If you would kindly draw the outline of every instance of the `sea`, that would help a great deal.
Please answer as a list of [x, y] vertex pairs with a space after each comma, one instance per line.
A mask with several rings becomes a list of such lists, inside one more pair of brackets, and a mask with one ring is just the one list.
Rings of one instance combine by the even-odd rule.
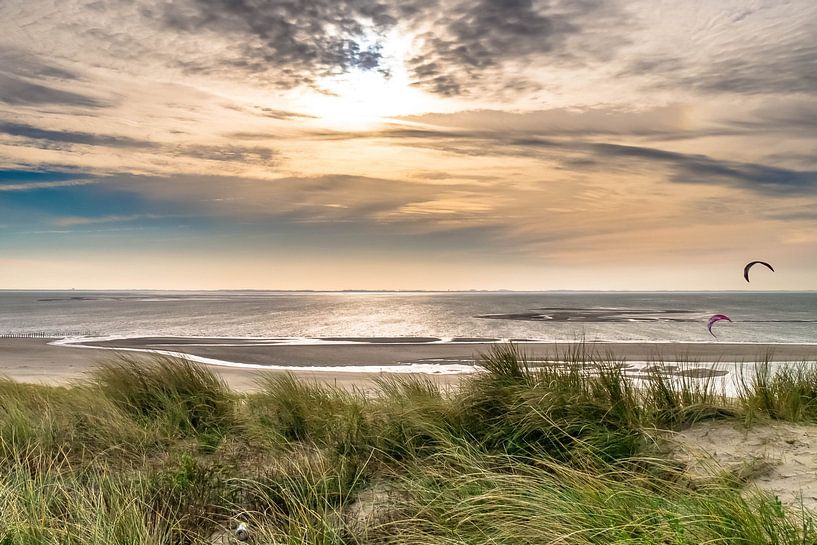
[[[279, 338], [298, 345], [315, 339], [358, 338], [431, 337], [444, 342], [455, 339], [522, 340], [545, 341], [674, 342], [817, 343], [817, 292], [386, 292], [171, 291], [0, 291], [0, 335], [39, 335], [53, 337], [122, 337], [167, 336]], [[713, 328], [714, 337], [707, 329], [707, 318], [716, 313], [729, 315], [733, 323], [719, 322]]]

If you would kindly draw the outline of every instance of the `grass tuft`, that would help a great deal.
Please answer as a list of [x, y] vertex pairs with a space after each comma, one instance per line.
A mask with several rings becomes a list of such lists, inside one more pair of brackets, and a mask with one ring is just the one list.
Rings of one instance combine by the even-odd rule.
[[352, 394], [337, 388], [299, 380], [290, 374], [280, 374], [262, 375], [258, 381], [261, 391], [247, 400], [247, 407], [251, 420], [247, 433], [271, 445], [284, 445], [290, 442], [300, 442], [313, 443], [332, 448], [341, 453], [348, 453], [360, 446], [366, 433], [366, 421], [364, 415], [367, 403], [363, 396]]
[[[658, 362], [648, 368], [647, 378], [642, 387], [642, 405], [651, 413], [652, 423], [655, 427], [676, 429], [683, 428], [705, 420], [723, 418], [737, 417], [737, 403], [727, 397], [723, 391], [718, 389], [714, 373], [707, 374], [707, 369], [702, 370], [689, 365], [667, 366], [662, 362]], [[702, 376], [696, 376], [695, 371], [702, 372]]]
[[767, 416], [774, 419], [798, 422], [802, 421], [817, 422], [817, 364], [804, 362], [792, 364], [773, 364], [768, 356], [751, 366], [751, 371], [742, 366], [739, 376], [739, 397], [748, 418]]
[[138, 420], [153, 425], [160, 422], [184, 435], [197, 434], [221, 434], [231, 425], [234, 414], [233, 399], [224, 381], [205, 366], [186, 360], [158, 356], [148, 359], [120, 355], [115, 359], [100, 366], [95, 373], [95, 381], [102, 394], [123, 410]]

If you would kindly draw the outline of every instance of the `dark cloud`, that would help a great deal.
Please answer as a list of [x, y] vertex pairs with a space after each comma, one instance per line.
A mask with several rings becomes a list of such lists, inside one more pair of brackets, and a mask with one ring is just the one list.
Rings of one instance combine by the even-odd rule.
[[183, 156], [207, 160], [261, 164], [269, 166], [274, 164], [274, 153], [271, 149], [263, 147], [231, 145], [226, 146], [210, 145], [186, 145], [182, 146], [177, 146], [172, 149], [171, 154], [179, 156]]
[[65, 90], [58, 87], [66, 82], [72, 82], [83, 79], [78, 73], [60, 66], [44, 61], [36, 56], [13, 48], [0, 51], [0, 102], [17, 106], [29, 106], [52, 105], [98, 108], [110, 105], [107, 101], [75, 92]]
[[83, 78], [76, 72], [54, 64], [45, 61], [29, 53], [13, 48], [5, 48], [0, 54], [0, 72], [23, 77], [38, 79], [69, 80], [78, 80]]
[[263, 116], [280, 120], [303, 119], [316, 119], [316, 116], [302, 113], [283, 110], [268, 108], [259, 108]]
[[66, 146], [82, 145], [139, 150], [152, 150], [173, 157], [189, 157], [197, 159], [230, 162], [240, 162], [258, 164], [268, 166], [274, 164], [275, 153], [271, 149], [259, 146], [182, 144], [172, 145], [127, 137], [74, 131], [60, 131], [40, 128], [24, 124], [0, 122], [0, 134], [38, 141], [38, 147], [49, 149], [62, 149]]
[[0, 73], [0, 101], [10, 105], [21, 106], [55, 105], [99, 108], [109, 105], [105, 101], [92, 97], [73, 92], [63, 90], [6, 74]]
[[[800, 171], [763, 164], [742, 162], [718, 159], [704, 155], [680, 153], [647, 147], [622, 145], [605, 143], [563, 142], [530, 139], [514, 141], [510, 144], [564, 150], [570, 152], [586, 153], [593, 162], [587, 164], [594, 170], [610, 168], [611, 163], [625, 164], [629, 172], [638, 172], [637, 166], [633, 161], [665, 167], [669, 172], [668, 180], [677, 183], [728, 185], [768, 195], [782, 195], [817, 194], [817, 171]], [[577, 168], [576, 159], [572, 158], [572, 167]]]
[[[594, 170], [609, 168], [611, 163], [626, 163], [627, 171], [638, 172], [637, 165], [633, 161], [665, 167], [669, 172], [668, 180], [676, 183], [728, 185], [768, 195], [784, 195], [817, 194], [817, 171], [810, 170], [802, 171], [755, 163], [750, 163], [718, 159], [704, 155], [680, 153], [647, 147], [602, 143], [570, 142], [556, 142], [547, 140], [528, 139], [511, 141], [511, 145], [520, 146], [540, 147], [587, 154], [592, 162], [587, 164]], [[571, 157], [573, 167], [577, 168], [576, 159]]]
[[[480, 0], [476, 1], [424, 0], [387, 1], [379, 0], [187, 0], [165, 4], [144, 14], [153, 19], [159, 18], [165, 27], [205, 38], [207, 32], [231, 39], [233, 44], [221, 59], [186, 59], [180, 61], [186, 70], [205, 72], [218, 71], [227, 66], [248, 72], [283, 87], [313, 84], [317, 78], [345, 72], [352, 69], [388, 71], [382, 49], [382, 35], [399, 25], [422, 33], [416, 38], [421, 47], [406, 63], [416, 84], [441, 95], [468, 94], [478, 87], [490, 84], [484, 77], [508, 62], [525, 63], [538, 56], [547, 56], [550, 61], [580, 63], [589, 55], [594, 59], [607, 58], [622, 41], [622, 33], [602, 35], [595, 31], [621, 19], [609, 0]], [[516, 91], [535, 88], [535, 83], [506, 73], [501, 82], [502, 89]]]
[[[449, 9], [431, 30], [419, 36], [423, 43], [422, 49], [408, 62], [418, 85], [441, 95], [456, 95], [469, 94], [475, 85], [485, 86], [484, 76], [510, 61], [523, 63], [544, 56], [547, 62], [568, 61], [581, 64], [583, 56], [589, 55], [594, 58], [607, 57], [622, 41], [620, 34], [594, 35], [591, 40], [578, 41], [574, 39], [611, 19], [619, 20], [618, 12], [605, 0], [562, 1], [558, 0], [537, 1], [529, 0], [481, 0], [460, 3]], [[518, 80], [513, 83], [516, 88], [531, 86], [529, 82]], [[507, 74], [502, 82], [503, 86], [508, 84]]]
[[304, 119], [318, 119], [316, 116], [301, 112], [258, 106], [249, 106], [227, 103], [223, 106], [228, 109], [257, 116], [286, 121]]
[[154, 143], [122, 136], [103, 135], [77, 131], [61, 131], [39, 128], [24, 124], [0, 122], [0, 132], [7, 135], [57, 144], [72, 144], [100, 146], [119, 148], [132, 148], [145, 149], [157, 147]]
[[667, 165], [672, 170], [671, 181], [682, 183], [713, 184], [726, 184], [770, 195], [780, 195], [817, 194], [817, 171], [812, 170], [808, 171], [795, 170], [768, 165], [715, 159], [704, 155], [685, 154], [649, 148], [608, 144], [588, 144], [587, 147], [596, 154], [612, 158], [627, 158], [642, 159]]
[[[659, 166], [667, 170], [670, 182], [730, 185], [768, 195], [784, 195], [817, 194], [817, 170], [798, 170], [757, 163], [750, 163], [718, 159], [703, 155], [681, 153], [643, 146], [636, 146], [572, 139], [542, 137], [535, 134], [510, 131], [464, 130], [439, 130], [404, 128], [396, 128], [385, 132], [366, 134], [365, 138], [388, 138], [413, 146], [417, 145], [451, 153], [479, 156], [498, 155], [537, 157], [559, 163], [572, 170], [608, 171], [623, 167], [625, 171], [634, 173]], [[327, 133], [318, 137], [341, 138], [350, 136], [337, 133]]]
[[[176, 31], [199, 34], [213, 32], [230, 38], [235, 45], [228, 58], [216, 60], [253, 73], [272, 74], [280, 85], [288, 87], [311, 83], [318, 77], [347, 71], [353, 68], [368, 70], [382, 69], [381, 44], [373, 37], [396, 24], [394, 10], [389, 5], [373, 0], [312, 0], [305, 2], [294, 0], [191, 0], [164, 4], [159, 14], [164, 25]], [[213, 70], [209, 62], [191, 61], [185, 66], [192, 70]]]

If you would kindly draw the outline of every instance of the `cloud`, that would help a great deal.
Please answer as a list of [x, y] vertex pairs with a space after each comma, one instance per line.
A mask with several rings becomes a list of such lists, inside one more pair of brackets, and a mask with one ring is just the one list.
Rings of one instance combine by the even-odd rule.
[[395, 120], [448, 129], [462, 129], [487, 131], [520, 132], [564, 136], [616, 135], [637, 136], [663, 136], [690, 133], [701, 136], [701, 128], [690, 124], [691, 108], [682, 103], [643, 110], [628, 110], [608, 108], [595, 108], [580, 110], [564, 108], [518, 112], [495, 110], [469, 110], [450, 113], [429, 113], [418, 115], [396, 117]]
[[[210, 213], [231, 215], [235, 214], [245, 217], [285, 217], [297, 222], [323, 223], [328, 222], [369, 221], [384, 214], [395, 212], [406, 205], [429, 200], [429, 186], [423, 183], [344, 175], [325, 175], [313, 177], [288, 177], [271, 180], [220, 176], [175, 176], [170, 185], [164, 177], [142, 177], [134, 176], [118, 177], [119, 187], [127, 187], [163, 201], [186, 202], [190, 206], [206, 208]], [[433, 188], [434, 192], [443, 193], [456, 187], [443, 185]]]
[[773, 46], [761, 47], [749, 45], [745, 49], [720, 53], [705, 63], [674, 57], [663, 56], [641, 59], [626, 67], [619, 75], [625, 77], [644, 75], [654, 80], [650, 87], [666, 90], [676, 90], [681, 87], [709, 94], [767, 95], [798, 94], [814, 95], [817, 91], [817, 35], [806, 37], [806, 42], [793, 42], [784, 38], [782, 42]]
[[489, 155], [524, 157], [556, 162], [575, 172], [606, 171], [614, 168], [635, 173], [643, 171], [642, 165], [663, 167], [669, 174], [665, 179], [672, 182], [728, 185], [767, 195], [817, 195], [817, 170], [797, 170], [759, 163], [745, 162], [714, 158], [703, 154], [683, 153], [653, 147], [629, 145], [592, 141], [581, 138], [560, 138], [556, 135], [541, 136], [533, 132], [489, 130], [438, 130], [400, 127], [377, 133], [348, 134], [330, 133], [313, 133], [320, 138], [388, 138], [408, 146], [420, 146], [451, 153], [482, 157]]
[[[0, 192], [0, 212], [5, 206], [26, 218], [26, 225], [33, 223], [50, 229], [126, 223], [135, 227], [148, 227], [176, 232], [187, 227], [203, 232], [218, 224], [217, 235], [234, 232], [291, 240], [316, 237], [310, 244], [339, 244], [364, 250], [380, 245], [391, 250], [407, 251], [413, 243], [420, 250], [457, 243], [486, 243], [499, 237], [506, 227], [492, 209], [499, 201], [486, 190], [464, 188], [459, 184], [436, 183], [432, 186], [419, 182], [358, 176], [330, 175], [311, 177], [290, 177], [267, 180], [230, 176], [144, 176], [124, 174], [97, 177], [95, 188], [73, 186], [69, 180], [51, 180], [74, 175], [62, 173], [29, 173], [31, 192], [19, 191]], [[23, 172], [0, 172], [0, 181], [25, 177]]]
[[302, 119], [315, 119], [315, 116], [302, 113], [263, 107], [265, 108], [260, 108], [261, 114], [265, 117], [281, 120]]
[[817, 194], [817, 170], [796, 170], [761, 164], [716, 159], [705, 155], [686, 154], [650, 148], [609, 144], [589, 144], [585, 146], [595, 154], [610, 158], [628, 158], [641, 159], [666, 165], [673, 171], [670, 180], [679, 183], [714, 184], [725, 184], [750, 190], [767, 195], [782, 195]]
[[170, 144], [137, 139], [131, 137], [89, 133], [80, 131], [63, 131], [44, 129], [23, 124], [0, 122], [0, 133], [38, 142], [39, 147], [47, 149], [62, 149], [62, 144], [118, 148], [137, 150], [151, 150], [169, 157], [188, 157], [202, 160], [228, 162], [242, 162], [269, 166], [273, 164], [275, 153], [267, 147], [255, 146], [244, 146], [239, 144], [221, 145], [199, 144]]
[[49, 189], [71, 187], [87, 185], [98, 183], [98, 180], [91, 178], [83, 179], [43, 182], [9, 183], [0, 182], [0, 192], [11, 191], [29, 191], [43, 189]]
[[88, 185], [98, 182], [98, 177], [87, 173], [58, 170], [5, 169], [0, 168], [0, 191], [24, 191], [28, 189], [45, 189]]
[[[211, 36], [228, 44], [214, 56], [180, 59], [180, 65], [187, 71], [205, 73], [239, 70], [260, 77], [264, 82], [287, 88], [315, 84], [320, 78], [344, 73], [354, 69], [379, 71], [389, 75], [393, 61], [384, 56], [386, 34], [395, 29], [415, 34], [416, 48], [405, 62], [415, 84], [431, 92], [445, 96], [464, 95], [496, 85], [486, 77], [499, 71], [507, 64], [520, 66], [533, 61], [580, 64], [609, 58], [624, 41], [622, 32], [614, 34], [597, 32], [614, 24], [621, 26], [624, 20], [612, 0], [487, 0], [469, 1], [447, 0], [311, 0], [307, 3], [276, 0], [237, 2], [226, 0], [187, 0], [160, 4], [143, 11], [147, 19], [160, 21], [164, 28], [201, 39]], [[505, 91], [535, 88], [538, 84], [524, 75], [506, 72], [501, 84]]]
[[795, 40], [788, 38], [774, 45], [761, 47], [751, 46], [724, 58], [716, 59], [703, 71], [686, 78], [683, 83], [707, 92], [746, 94], [781, 94], [800, 93], [812, 95], [817, 94], [817, 29], [812, 28], [810, 33]]
[[[591, 161], [587, 164], [591, 170], [607, 169], [613, 163], [624, 167], [633, 172], [638, 172], [638, 165], [632, 162], [641, 162], [665, 167], [669, 172], [668, 180], [676, 183], [726, 185], [766, 195], [817, 195], [817, 171], [788, 169], [764, 164], [718, 159], [706, 155], [674, 152], [656, 148], [605, 143], [566, 143], [531, 140], [516, 140], [513, 145], [562, 149], [585, 153]], [[578, 169], [581, 165], [574, 162], [570, 167]]]
[[55, 219], [52, 223], [56, 226], [61, 227], [68, 227], [114, 223], [123, 223], [149, 219], [164, 218], [168, 216], [160, 216], [152, 214], [131, 214], [129, 215], [113, 215], [97, 217], [75, 216], [66, 216]]
[[[408, 60], [415, 84], [435, 93], [447, 96], [470, 94], [490, 83], [485, 80], [486, 75], [495, 73], [506, 63], [519, 64], [539, 60], [548, 63], [570, 62], [576, 65], [582, 65], [588, 57], [592, 59], [608, 58], [617, 47], [623, 44], [621, 33], [605, 35], [600, 44], [600, 34], [591, 32], [614, 19], [620, 27], [622, 21], [613, 3], [601, 0], [562, 1], [504, 0], [477, 0], [458, 3], [445, 10], [443, 15], [431, 29], [417, 37], [422, 44], [419, 51]], [[507, 88], [509, 84], [519, 89], [535, 85], [526, 79], [503, 74], [502, 86]], [[587, 32], [593, 35], [592, 40], [578, 40]]]
[[[127, 174], [97, 175], [69, 172], [44, 172], [21, 170], [0, 170], [0, 194], [0, 205], [6, 200], [18, 209], [22, 206], [51, 211], [58, 217], [50, 223], [63, 226], [107, 222], [165, 218], [182, 213], [187, 217], [214, 217], [257, 222], [273, 218], [289, 224], [415, 224], [419, 230], [440, 229], [445, 222], [447, 228], [481, 218], [491, 218], [487, 213], [498, 200], [487, 188], [463, 186], [464, 177], [441, 172], [419, 172], [413, 180], [385, 179], [361, 176], [331, 175], [308, 177], [289, 177], [266, 180], [238, 176], [192, 175], [152, 176]], [[492, 177], [473, 175], [478, 182], [490, 182]], [[432, 215], [431, 222], [424, 215]]]
[[786, 222], [795, 221], [800, 221], [817, 222], [817, 211], [812, 207], [804, 210], [774, 210], [765, 214], [767, 218]]
[[0, 102], [15, 106], [41, 106], [45, 105], [69, 107], [102, 108], [110, 105], [109, 102], [92, 96], [63, 89], [65, 82], [76, 82], [82, 78], [78, 73], [60, 66], [44, 61], [35, 55], [14, 48], [6, 47], [0, 53]]
[[741, 118], [728, 120], [731, 125], [742, 128], [747, 131], [762, 131], [767, 133], [772, 131], [790, 136], [798, 136], [813, 139], [817, 136], [817, 102], [812, 98], [798, 98], [782, 100], [778, 97]]
[[275, 164], [274, 158], [275, 154], [271, 149], [263, 147], [234, 145], [182, 145], [169, 148], [170, 155], [183, 156], [205, 160], [228, 162], [241, 162], [265, 165], [270, 166]]
[[0, 73], [0, 101], [11, 105], [20, 106], [55, 105], [74, 107], [103, 108], [109, 104], [97, 98], [59, 89], [33, 82], [6, 74]]
[[74, 144], [120, 148], [129, 148], [148, 149], [156, 147], [154, 143], [123, 136], [119, 136], [96, 134], [79, 131], [62, 131], [38, 128], [27, 124], [0, 122], [0, 133], [32, 140], [46, 141], [56, 143]]
[[[318, 79], [355, 69], [389, 71], [393, 62], [404, 63], [415, 86], [444, 97], [512, 96], [553, 85], [541, 77], [550, 68], [578, 71], [592, 67], [624, 77], [648, 77], [649, 87], [672, 91], [682, 87], [706, 94], [743, 94], [814, 93], [817, 88], [817, 28], [809, 22], [817, 16], [813, 3], [795, 1], [785, 6], [764, 5], [752, 10], [703, 9], [690, 20], [688, 6], [667, 7], [662, 25], [651, 25], [650, 3], [636, 0], [312, 0], [303, 3], [282, 0], [187, 0], [157, 4], [143, 11], [151, 21], [160, 20], [163, 27], [198, 40], [214, 37], [227, 44], [211, 54], [177, 59], [186, 70], [206, 73], [240, 71], [259, 78], [263, 83], [287, 88], [314, 84]], [[387, 59], [384, 47], [386, 34], [395, 29], [413, 35], [412, 47], [406, 59]], [[671, 18], [679, 21], [675, 28], [665, 20]]]
[[75, 71], [43, 60], [35, 55], [25, 51], [11, 47], [4, 47], [3, 51], [0, 51], [0, 72], [17, 76], [41, 80], [42, 79], [61, 81], [73, 81], [82, 79], [80, 75]]
[[208, 32], [228, 39], [232, 45], [223, 58], [200, 62], [192, 61], [184, 64], [189, 71], [205, 71], [219, 68], [212, 63], [231, 66], [251, 73], [274, 75], [275, 83], [284, 87], [312, 84], [318, 77], [336, 74], [355, 68], [363, 70], [381, 70], [382, 46], [377, 36], [397, 22], [389, 5], [373, 0], [311, 0], [307, 3], [283, 1], [262, 1], [236, 2], [228, 0], [189, 0], [185, 2], [163, 3], [147, 13], [148, 17], [158, 16], [165, 28], [202, 37]]
[[[813, 96], [817, 91], [817, 28], [814, 21], [817, 16], [817, 5], [813, 2], [759, 2], [757, 8], [740, 12], [726, 8], [711, 11], [703, 10], [693, 19], [689, 19], [676, 28], [667, 28], [668, 33], [659, 42], [653, 38], [653, 47], [642, 50], [619, 72], [618, 77], [642, 77], [647, 79], [649, 88], [673, 91], [683, 88], [709, 95], [731, 94], [748, 95], [779, 95], [800, 94]], [[671, 47], [680, 40], [684, 42], [684, 47]], [[676, 15], [683, 21], [684, 13], [679, 10]]]

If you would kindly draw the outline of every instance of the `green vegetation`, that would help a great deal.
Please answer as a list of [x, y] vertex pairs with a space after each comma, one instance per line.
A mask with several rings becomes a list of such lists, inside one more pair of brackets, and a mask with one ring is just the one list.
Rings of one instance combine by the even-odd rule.
[[704, 419], [817, 421], [817, 370], [802, 364], [774, 373], [765, 361], [743, 376], [736, 399], [717, 392], [713, 379], [667, 372], [659, 362], [639, 378], [626, 375], [619, 361], [589, 353], [579, 344], [551, 366], [532, 368], [515, 346], [499, 346], [481, 360], [485, 371], [465, 379], [458, 388], [444, 392], [431, 380], [414, 377], [379, 378], [374, 392], [355, 392], [299, 381], [287, 374], [260, 376], [258, 393], [234, 394], [206, 367], [175, 359], [117, 359], [101, 367], [89, 381], [66, 388], [34, 386], [0, 380], [0, 545], [59, 544], [205, 544], [241, 522], [248, 525], [251, 543], [328, 544], [656, 544], [738, 543], [751, 544], [803, 544], [817, 541], [815, 520], [810, 512], [784, 508], [776, 498], [746, 488], [734, 477], [694, 479], [659, 449], [664, 430], [684, 428]]
[[186, 361], [159, 356], [147, 361], [121, 355], [116, 359], [103, 365], [96, 371], [96, 380], [100, 393], [136, 420], [150, 425], [163, 427], [169, 432], [182, 435], [209, 434], [221, 434], [230, 426], [235, 406], [225, 383], [205, 367]]
[[793, 421], [817, 421], [817, 366], [805, 362], [786, 366], [773, 372], [771, 363], [766, 359], [753, 366], [751, 371], [740, 375], [740, 399], [744, 409], [748, 415], [759, 415], [768, 416], [774, 419]]

